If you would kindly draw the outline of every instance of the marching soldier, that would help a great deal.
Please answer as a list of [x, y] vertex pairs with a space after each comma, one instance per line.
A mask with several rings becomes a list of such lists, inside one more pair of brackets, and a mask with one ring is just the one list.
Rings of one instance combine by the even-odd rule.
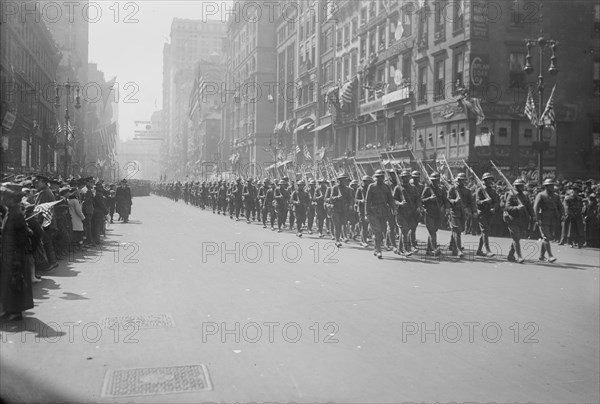
[[342, 236], [342, 229], [348, 219], [349, 212], [352, 206], [353, 197], [351, 189], [347, 186], [346, 182], [349, 177], [344, 174], [337, 177], [338, 183], [332, 190], [330, 199], [333, 205], [333, 210], [332, 219], [335, 241], [338, 248], [342, 246], [341, 238]]
[[525, 186], [525, 182], [521, 179], [516, 179], [513, 184], [516, 190], [516, 194], [509, 192], [506, 197], [504, 221], [507, 223], [512, 242], [507, 258], [508, 261], [523, 263], [524, 261], [521, 250], [520, 239], [527, 236], [528, 228], [533, 212], [532, 206], [529, 196], [524, 192]]
[[316, 187], [317, 183], [313, 178], [309, 183], [308, 196], [309, 194], [310, 202], [307, 213], [307, 224], [308, 234], [311, 235], [312, 233], [313, 226], [316, 213], [316, 205], [317, 205], [315, 197], [316, 191]]
[[325, 197], [328, 190], [328, 182], [324, 179], [319, 179], [319, 188], [316, 189], [315, 194], [315, 203], [316, 201], [315, 209], [317, 221], [317, 229], [319, 238], [323, 238], [323, 229], [325, 221], [327, 217], [325, 202]]
[[[494, 176], [490, 173], [484, 173], [482, 179], [484, 183], [484, 187], [482, 187], [477, 190], [476, 197], [478, 212], [479, 225], [481, 232], [478, 249], [475, 255], [487, 257], [493, 257], [495, 254], [491, 252], [489, 244], [489, 238], [491, 230], [491, 226], [492, 220], [496, 212], [500, 207], [500, 199], [497, 193], [493, 187], [494, 181]], [[486, 254], [483, 253], [483, 247], [486, 247]]]
[[278, 229], [279, 234], [282, 232], [282, 228], [285, 224], [288, 208], [289, 194], [286, 185], [287, 185], [283, 179], [278, 182], [279, 188], [276, 188], [274, 194], [274, 199], [276, 203]]
[[242, 194], [246, 212], [245, 211], [245, 215], [247, 223], [251, 223], [251, 219], [255, 221], [255, 210], [256, 212], [255, 205], [256, 193], [256, 188], [253, 183], [253, 179], [249, 178], [247, 181], [247, 185], [243, 188], [243, 194]]
[[244, 187], [242, 183], [242, 178], [238, 177], [235, 184], [232, 188], [232, 196], [234, 203], [236, 221], [239, 221], [239, 216], [242, 211], [243, 207], [243, 191]]
[[365, 200], [366, 202], [366, 192], [369, 186], [373, 181], [372, 177], [365, 175], [362, 179], [363, 185], [357, 188], [355, 196], [355, 208], [358, 213], [359, 217], [360, 229], [361, 241], [361, 245], [366, 248], [368, 247], [368, 225], [366, 207]]
[[410, 230], [413, 224], [413, 220], [416, 216], [417, 210], [413, 199], [405, 187], [410, 187], [409, 181], [410, 177], [410, 172], [405, 170], [400, 173], [400, 183], [397, 184], [393, 191], [393, 197], [395, 201], [396, 210], [395, 220], [400, 232], [397, 246], [395, 250], [396, 254], [404, 256], [409, 256], [413, 255], [410, 237]]
[[374, 255], [379, 259], [383, 259], [381, 250], [383, 242], [383, 238], [387, 223], [387, 218], [395, 205], [390, 187], [384, 182], [385, 172], [382, 170], [377, 170], [374, 175], [376, 182], [370, 184], [367, 189], [365, 201], [365, 207], [367, 214], [367, 220], [370, 225], [374, 235], [375, 241]]
[[445, 210], [450, 206], [445, 192], [440, 186], [440, 173], [434, 172], [430, 177], [431, 184], [425, 187], [422, 194], [422, 200], [425, 210], [425, 224], [429, 234], [426, 255], [430, 256], [434, 254], [437, 256], [441, 255], [441, 251], [437, 243], [437, 231], [440, 229], [442, 220], [445, 216]]
[[417, 212], [416, 220], [411, 223], [410, 235], [413, 248], [413, 252], [418, 251], [418, 245], [416, 237], [416, 231], [419, 222], [423, 222], [424, 218], [424, 213], [423, 206], [421, 198], [424, 188], [424, 186], [420, 182], [420, 172], [416, 170], [411, 172], [411, 179], [410, 183], [418, 196], [419, 201], [417, 207]]
[[545, 254], [548, 253], [548, 262], [555, 262], [556, 260], [551, 251], [550, 240], [553, 239], [557, 221], [560, 222], [560, 218], [563, 214], [563, 207], [560, 201], [560, 197], [556, 194], [554, 189], [555, 183], [552, 179], [548, 178], [543, 183], [545, 190], [538, 193], [535, 199], [533, 211], [540, 233], [542, 239], [541, 244], [541, 248], [539, 260], [546, 261]]
[[302, 180], [297, 183], [298, 188], [293, 192], [291, 197], [291, 201], [294, 207], [294, 211], [296, 216], [297, 229], [298, 231], [297, 236], [302, 238], [302, 228], [304, 223], [305, 223], [307, 211], [310, 204], [310, 199], [309, 195], [305, 190], [305, 182]]
[[449, 222], [451, 229], [451, 240], [452, 252], [454, 256], [463, 257], [461, 235], [465, 228], [466, 219], [473, 215], [477, 215], [471, 192], [465, 185], [467, 178], [464, 173], [459, 173], [456, 178], [456, 185], [451, 188], [448, 192], [448, 199], [451, 208], [450, 213]]

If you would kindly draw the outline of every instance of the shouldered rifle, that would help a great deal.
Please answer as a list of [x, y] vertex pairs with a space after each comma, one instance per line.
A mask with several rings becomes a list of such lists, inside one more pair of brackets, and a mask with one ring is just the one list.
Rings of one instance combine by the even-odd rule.
[[509, 182], [505, 175], [502, 172], [494, 163], [491, 159], [490, 162], [495, 170], [497, 171], [500, 176], [507, 185], [509, 190], [516, 198], [519, 204], [519, 206], [523, 206], [523, 205], [518, 197], [517, 192], [513, 185]]
[[490, 197], [486, 190], [485, 184], [482, 181], [476, 174], [469, 166], [466, 162], [465, 160], [462, 160], [463, 163], [467, 169], [474, 177], [476, 181], [477, 185], [481, 187], [487, 199], [488, 198], [489, 200]]

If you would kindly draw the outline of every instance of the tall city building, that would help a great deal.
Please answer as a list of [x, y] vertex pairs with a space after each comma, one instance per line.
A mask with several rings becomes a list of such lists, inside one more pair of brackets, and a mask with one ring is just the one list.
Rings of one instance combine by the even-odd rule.
[[0, 119], [2, 123], [0, 158], [0, 170], [13, 173], [39, 171], [56, 172], [58, 157], [62, 149], [58, 143], [58, 123], [57, 119], [61, 119], [54, 106], [55, 98], [53, 83], [56, 78], [58, 65], [62, 57], [36, 3], [29, 3], [27, 7], [28, 12], [24, 13], [22, 6], [14, 8], [2, 7], [2, 23], [0, 27]]
[[229, 141], [230, 149], [229, 161], [233, 166], [241, 168], [245, 175], [256, 176], [264, 169], [264, 164], [273, 158], [269, 150], [269, 141], [273, 132], [275, 111], [274, 97], [276, 96], [276, 65], [277, 61], [275, 53], [276, 34], [274, 18], [267, 13], [259, 13], [259, 8], [246, 6], [245, 1], [235, 1], [227, 25], [227, 35], [229, 43], [227, 58], [227, 88], [224, 94], [226, 100], [225, 119], [231, 123], [230, 131], [223, 133], [224, 141]]
[[171, 26], [170, 43], [165, 45], [163, 49], [163, 104], [165, 127], [167, 132], [168, 150], [168, 156], [165, 162], [164, 172], [169, 176], [186, 176], [190, 168], [188, 156], [189, 152], [189, 100], [195, 76], [196, 63], [202, 58], [206, 58], [214, 54], [221, 56], [226, 33], [226, 25], [219, 21], [206, 21], [174, 18]]

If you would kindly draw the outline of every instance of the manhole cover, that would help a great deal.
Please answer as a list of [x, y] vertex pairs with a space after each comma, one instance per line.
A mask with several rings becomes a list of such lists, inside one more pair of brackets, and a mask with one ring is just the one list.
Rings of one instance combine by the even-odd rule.
[[138, 329], [167, 328], [173, 327], [174, 323], [170, 314], [142, 314], [140, 315], [133, 315], [109, 317], [105, 317], [102, 321], [102, 327], [106, 329], [113, 329], [117, 327], [121, 329], [129, 329], [133, 328]]
[[152, 395], [197, 392], [212, 390], [212, 386], [210, 380], [207, 369], [204, 365], [191, 365], [187, 366], [182, 366], [151, 368], [141, 368], [109, 370], [106, 374], [102, 390], [102, 397], [122, 397]]

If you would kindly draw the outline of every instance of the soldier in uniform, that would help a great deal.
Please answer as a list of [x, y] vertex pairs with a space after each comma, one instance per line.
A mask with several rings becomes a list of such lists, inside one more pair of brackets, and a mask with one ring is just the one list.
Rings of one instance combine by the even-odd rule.
[[441, 251], [437, 243], [437, 232], [440, 228], [442, 219], [445, 217], [445, 210], [450, 206], [445, 192], [440, 186], [440, 174], [436, 172], [433, 172], [430, 177], [431, 184], [427, 185], [424, 189], [421, 197], [425, 210], [425, 224], [429, 234], [426, 255], [430, 256], [434, 254], [438, 256], [441, 255]]
[[332, 218], [333, 228], [336, 245], [338, 248], [342, 246], [341, 237], [342, 239], [342, 229], [348, 220], [349, 213], [352, 207], [353, 197], [351, 189], [347, 185], [348, 176], [344, 174], [337, 177], [338, 184], [332, 188], [330, 199], [333, 206]]
[[360, 230], [361, 241], [361, 245], [366, 248], [368, 247], [368, 225], [366, 207], [365, 203], [366, 199], [366, 192], [369, 186], [373, 181], [372, 177], [365, 175], [362, 179], [363, 185], [357, 188], [354, 200], [355, 200], [355, 208], [358, 213], [359, 217]]
[[[491, 224], [494, 216], [497, 210], [500, 209], [500, 199], [497, 193], [493, 187], [494, 181], [494, 176], [490, 173], [484, 173], [482, 179], [485, 186], [478, 189], [476, 195], [476, 200], [478, 211], [479, 226], [481, 231], [481, 234], [476, 255], [481, 256], [493, 257], [495, 254], [492, 253], [489, 245], [489, 238], [491, 230]], [[486, 254], [483, 253], [483, 247], [486, 247]]]
[[285, 224], [285, 222], [288, 210], [288, 203], [290, 197], [286, 186], [287, 186], [286, 182], [283, 179], [278, 182], [279, 188], [275, 189], [274, 195], [274, 199], [276, 203], [278, 231], [280, 233], [282, 232], [282, 228]]
[[365, 209], [367, 213], [367, 220], [370, 225], [374, 235], [375, 241], [374, 255], [379, 259], [383, 259], [381, 250], [383, 242], [383, 237], [386, 230], [388, 216], [395, 206], [390, 187], [384, 182], [385, 172], [382, 170], [377, 170], [374, 175], [376, 182], [370, 184], [367, 188], [365, 202]]
[[[236, 181], [235, 185], [233, 185], [231, 193], [234, 204], [235, 213], [236, 221], [239, 221], [239, 216], [242, 211], [243, 207], [243, 191], [244, 187], [242, 183], [242, 178], [238, 177]], [[230, 215], [233, 216], [231, 213], [230, 211]]]
[[410, 184], [410, 172], [406, 170], [400, 173], [400, 183], [397, 184], [393, 191], [393, 198], [394, 198], [397, 211], [395, 217], [397, 226], [400, 230], [400, 234], [397, 246], [395, 250], [396, 253], [403, 256], [411, 256], [413, 253], [413, 249], [410, 237], [410, 233], [414, 218], [416, 217], [417, 209], [415, 202], [409, 190]]
[[448, 194], [448, 199], [451, 207], [449, 221], [451, 229], [451, 241], [452, 251], [454, 256], [463, 257], [463, 250], [461, 238], [462, 233], [465, 229], [465, 223], [468, 217], [477, 214], [473, 201], [472, 195], [469, 189], [464, 186], [467, 179], [465, 173], [459, 173], [456, 178], [456, 185], [449, 189]]
[[[289, 212], [288, 210], [289, 224], [289, 229], [292, 230], [294, 226], [295, 222], [294, 206], [291, 202], [291, 200], [292, 199], [288, 199], [288, 206]], [[291, 183], [287, 177], [283, 177], [289, 185], [287, 187], [289, 198], [291, 198], [292, 193], [296, 190], [296, 187], [293, 179]]]
[[[388, 230], [386, 236], [386, 249], [389, 251], [396, 248], [395, 247], [397, 235], [397, 227], [395, 214], [396, 212], [394, 209], [394, 214], [389, 213], [387, 222]], [[395, 170], [387, 170], [387, 176], [389, 180], [389, 186], [393, 193], [397, 185], [397, 181], [396, 174]]]
[[355, 198], [357, 191], [359, 185], [358, 180], [352, 180], [350, 184], [351, 193], [352, 197], [352, 201], [351, 208], [349, 212], [347, 229], [345, 231], [346, 236], [345, 240], [346, 244], [349, 240], [350, 237], [355, 240], [358, 233], [357, 230], [357, 226], [359, 222], [359, 217], [358, 212], [355, 208]]
[[414, 190], [418, 196], [419, 202], [418, 200], [416, 221], [412, 222], [410, 231], [411, 243], [413, 248], [413, 252], [418, 251], [418, 243], [416, 237], [416, 231], [419, 222], [423, 222], [424, 218], [424, 212], [421, 197], [424, 187], [420, 182], [420, 172], [416, 170], [411, 172], [411, 179], [410, 183]]
[[251, 223], [251, 219], [255, 221], [255, 214], [256, 210], [255, 205], [256, 195], [257, 193], [256, 188], [253, 183], [253, 179], [249, 178], [247, 181], [247, 185], [243, 188], [243, 198], [245, 206], [245, 215], [247, 223]]
[[315, 191], [315, 199], [314, 197], [316, 203], [315, 208], [317, 223], [317, 229], [319, 238], [323, 237], [323, 229], [324, 225], [327, 215], [325, 204], [325, 198], [328, 188], [327, 180], [323, 179], [319, 179], [319, 187]]
[[293, 204], [296, 217], [297, 229], [298, 231], [297, 236], [302, 238], [302, 229], [305, 222], [306, 218], [307, 211], [310, 205], [310, 199], [309, 195], [305, 190], [305, 181], [302, 180], [297, 183], [298, 188], [292, 193], [291, 199], [291, 203]]
[[546, 261], [545, 254], [548, 253], [548, 262], [555, 262], [556, 260], [551, 251], [550, 240], [553, 239], [556, 226], [563, 214], [563, 207], [560, 200], [560, 197], [556, 194], [554, 189], [555, 183], [552, 179], [548, 178], [543, 183], [545, 190], [538, 193], [535, 199], [533, 211], [540, 233], [542, 239], [541, 244], [541, 248], [539, 260]]
[[527, 236], [528, 228], [533, 212], [532, 206], [529, 196], [524, 192], [525, 186], [525, 182], [521, 179], [516, 179], [513, 184], [516, 193], [508, 192], [506, 198], [504, 220], [507, 224], [512, 241], [511, 247], [507, 256], [507, 261], [523, 263], [524, 261], [521, 250], [520, 239]]
[[312, 234], [313, 227], [316, 213], [316, 202], [315, 198], [316, 192], [316, 187], [317, 183], [313, 178], [309, 183], [309, 188], [307, 192], [309, 196], [310, 202], [307, 212], [307, 225], [308, 235]]
[[572, 249], [575, 245], [579, 248], [583, 247], [584, 237], [583, 213], [582, 215], [583, 207], [583, 200], [579, 195], [580, 190], [578, 185], [573, 185], [571, 188], [572, 193], [570, 195], [566, 196], [563, 202], [563, 207], [565, 214], [563, 226], [564, 225], [565, 235]]

